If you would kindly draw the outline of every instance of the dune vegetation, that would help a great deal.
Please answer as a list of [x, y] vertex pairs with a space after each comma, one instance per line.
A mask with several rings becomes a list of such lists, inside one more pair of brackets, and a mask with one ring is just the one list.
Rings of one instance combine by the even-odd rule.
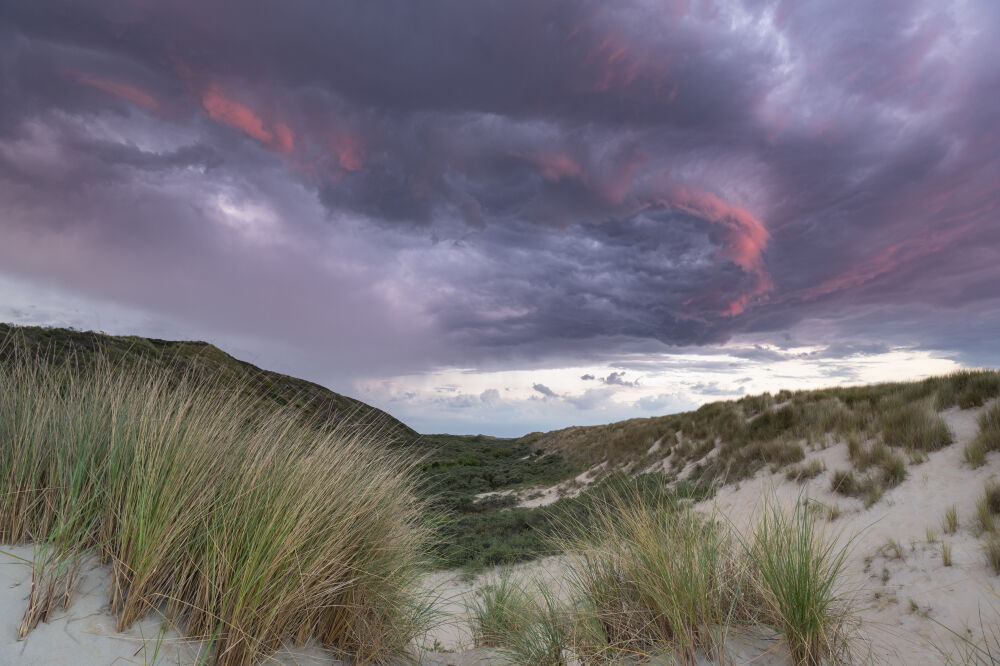
[[325, 428], [294, 410], [263, 402], [247, 381], [226, 381], [211, 372], [172, 372], [147, 362], [116, 363], [99, 353], [75, 364], [72, 354], [59, 364], [39, 357], [8, 339], [0, 378], [0, 543], [35, 543], [32, 589], [18, 634], [24, 635], [56, 609], [71, 603], [75, 575], [85, 557], [96, 556], [110, 564], [113, 583], [107, 594], [121, 630], [150, 613], [159, 613], [190, 636], [202, 639], [216, 664], [246, 664], [261, 660], [284, 643], [298, 644], [311, 639], [362, 661], [378, 660], [405, 649], [427, 620], [427, 607], [414, 591], [424, 564], [427, 538], [425, 505], [412, 493], [415, 460], [385, 448], [372, 428]]
[[[732, 635], [763, 630], [780, 638], [794, 664], [837, 663], [851, 650], [852, 611], [840, 578], [851, 542], [831, 537], [819, 526], [840, 516], [865, 511], [906, 481], [956, 437], [943, 419], [980, 406], [979, 415], [965, 414], [964, 448], [953, 447], [963, 473], [978, 474], [1000, 445], [1000, 372], [966, 371], [922, 381], [760, 395], [713, 403], [688, 413], [504, 439], [478, 435], [420, 435], [380, 412], [308, 382], [259, 370], [207, 345], [28, 329], [7, 332], [0, 358], [0, 544], [34, 544], [31, 584], [19, 636], [71, 604], [79, 573], [92, 557], [110, 566], [109, 604], [121, 630], [152, 614], [202, 643], [207, 660], [220, 664], [257, 664], [283, 646], [315, 642], [356, 663], [383, 663], [414, 650], [438, 611], [422, 583], [431, 569], [464, 568], [467, 572], [559, 554], [559, 576], [534, 581], [504, 570], [490, 574], [464, 608], [474, 642], [509, 663], [563, 665], [571, 656], [596, 664], [670, 652], [683, 662], [722, 658]], [[1000, 573], [1000, 487], [990, 479], [971, 505], [942, 505], [926, 535], [943, 567], [970, 566], [962, 550], [951, 546], [968, 531], [983, 570]], [[767, 501], [752, 523], [739, 528], [704, 502], [750, 482], [759, 470], [802, 491], [797, 504]], [[522, 506], [522, 502], [556, 488], [546, 506]], [[821, 487], [827, 505], [804, 498]]]
[[787, 511], [773, 501], [767, 503], [752, 531], [742, 535], [721, 517], [706, 517], [669, 497], [651, 504], [646, 496], [625, 494], [604, 503], [587, 522], [567, 523], [559, 545], [565, 553], [566, 571], [562, 586], [514, 579], [509, 571], [502, 571], [482, 586], [468, 614], [478, 645], [495, 646], [509, 664], [559, 666], [567, 663], [570, 653], [588, 664], [625, 663], [629, 657], [654, 658], [668, 653], [683, 663], [695, 663], [703, 657], [724, 662], [728, 640], [742, 632], [758, 632], [765, 627], [783, 638], [793, 663], [808, 665], [839, 662], [850, 650], [850, 609], [840, 577], [850, 545], [824, 535], [806, 501]]

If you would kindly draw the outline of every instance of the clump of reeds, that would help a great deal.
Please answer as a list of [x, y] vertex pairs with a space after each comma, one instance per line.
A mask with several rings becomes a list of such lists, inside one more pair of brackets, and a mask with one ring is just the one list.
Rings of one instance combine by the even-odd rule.
[[211, 639], [218, 664], [247, 664], [265, 657], [283, 644], [314, 640], [361, 661], [381, 660], [407, 646], [427, 615], [414, 593], [425, 537], [422, 505], [410, 492], [414, 462], [379, 445], [377, 433], [332, 429], [264, 404], [241, 384], [221, 384], [214, 376], [180, 372], [140, 361], [116, 365], [99, 356], [79, 366], [71, 361], [57, 366], [6, 341], [0, 361], [0, 543], [34, 542], [37, 591], [31, 595], [20, 633], [26, 633], [55, 606], [68, 604], [78, 558], [93, 552], [112, 565], [111, 606], [122, 630], [155, 609], [192, 637]]

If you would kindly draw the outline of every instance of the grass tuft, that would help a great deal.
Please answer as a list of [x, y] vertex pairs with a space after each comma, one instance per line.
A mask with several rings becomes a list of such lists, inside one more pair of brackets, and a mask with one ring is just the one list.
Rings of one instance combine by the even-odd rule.
[[772, 499], [765, 508], [752, 539], [751, 556], [759, 572], [758, 580], [765, 598], [771, 607], [778, 628], [784, 637], [796, 664], [818, 665], [838, 654], [844, 645], [846, 613], [842, 605], [837, 586], [847, 555], [847, 548], [837, 546], [834, 540], [824, 538], [816, 528], [814, 515], [800, 501], [790, 513], [784, 510]]
[[918, 450], [924, 452], [935, 451], [952, 443], [952, 435], [942, 418], [923, 403], [910, 403], [885, 404], [879, 417], [883, 438], [886, 444], [911, 450]]
[[826, 468], [822, 461], [814, 459], [807, 464], [792, 465], [786, 472], [786, 479], [800, 483], [804, 483], [808, 480], [816, 477], [824, 472]]
[[976, 507], [977, 528], [980, 533], [991, 534], [995, 532], [997, 528], [994, 515], [990, 508], [989, 500], [984, 496], [977, 502]]
[[959, 525], [958, 511], [956, 505], [953, 504], [946, 509], [942, 519], [942, 526], [945, 533], [951, 535], [955, 534], [957, 532]]
[[157, 608], [193, 638], [213, 638], [216, 664], [246, 664], [264, 659], [284, 642], [295, 644], [312, 639], [360, 662], [384, 659], [404, 649], [422, 629], [428, 613], [415, 594], [426, 538], [423, 504], [412, 495], [414, 460], [384, 448], [375, 431], [332, 429], [302, 418], [299, 412], [262, 402], [250, 385], [254, 377], [228, 382], [207, 371], [177, 371], [140, 360], [114, 363], [96, 353], [85, 365], [44, 361], [7, 341], [0, 372], [0, 543], [35, 542], [34, 586], [19, 632], [23, 636], [40, 620], [69, 602], [80, 558], [94, 552], [112, 565], [110, 604], [122, 630]]
[[1000, 538], [992, 534], [986, 541], [984, 549], [987, 562], [996, 574], [1000, 575]]
[[942, 562], [943, 566], [949, 567], [953, 565], [952, 556], [952, 549], [951, 545], [947, 543], [942, 541], [941, 546], [941, 550]]
[[965, 446], [963, 453], [965, 461], [973, 468], [977, 468], [985, 465], [987, 451], [981, 439], [977, 438]]
[[670, 647], [682, 659], [693, 660], [699, 652], [710, 655], [719, 653], [719, 627], [746, 620], [755, 605], [747, 602], [748, 580], [726, 531], [718, 522], [706, 521], [686, 505], [644, 504], [637, 498], [615, 500], [596, 513], [591, 523], [569, 526], [573, 536], [561, 544], [570, 555], [570, 584], [578, 600], [577, 651], [587, 663], [603, 663], [626, 654]]
[[525, 632], [529, 621], [529, 608], [531, 600], [527, 592], [513, 576], [509, 569], [503, 569], [478, 590], [472, 600], [466, 604], [466, 609], [472, 630], [473, 639], [476, 647], [498, 647], [504, 645], [510, 637]]

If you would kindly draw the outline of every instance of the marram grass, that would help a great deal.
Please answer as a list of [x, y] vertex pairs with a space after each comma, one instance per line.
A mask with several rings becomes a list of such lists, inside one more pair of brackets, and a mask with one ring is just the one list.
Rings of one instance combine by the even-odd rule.
[[327, 428], [262, 403], [240, 385], [140, 362], [116, 366], [101, 358], [81, 370], [71, 362], [54, 366], [7, 340], [0, 357], [0, 543], [36, 543], [33, 587], [20, 632], [23, 636], [49, 612], [70, 602], [74, 575], [83, 556], [94, 553], [112, 565], [111, 606], [122, 630], [151, 612], [162, 613], [190, 636], [211, 641], [216, 664], [248, 664], [262, 660], [284, 643], [298, 644], [313, 639], [361, 663], [382, 661], [406, 648], [428, 617], [415, 592], [427, 536], [422, 505], [410, 491], [415, 462], [382, 447], [376, 432]]

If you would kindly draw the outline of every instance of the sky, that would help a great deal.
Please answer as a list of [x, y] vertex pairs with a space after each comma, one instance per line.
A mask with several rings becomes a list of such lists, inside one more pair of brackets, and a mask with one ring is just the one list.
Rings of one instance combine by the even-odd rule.
[[1000, 366], [1000, 4], [992, 0], [856, 0], [801, 2], [759, 0], [243, 1], [170, 0], [0, 1], [0, 321], [209, 341], [248, 362], [310, 379], [382, 408], [422, 432], [484, 433], [500, 436], [669, 413], [758, 392], [924, 377], [965, 367]]

